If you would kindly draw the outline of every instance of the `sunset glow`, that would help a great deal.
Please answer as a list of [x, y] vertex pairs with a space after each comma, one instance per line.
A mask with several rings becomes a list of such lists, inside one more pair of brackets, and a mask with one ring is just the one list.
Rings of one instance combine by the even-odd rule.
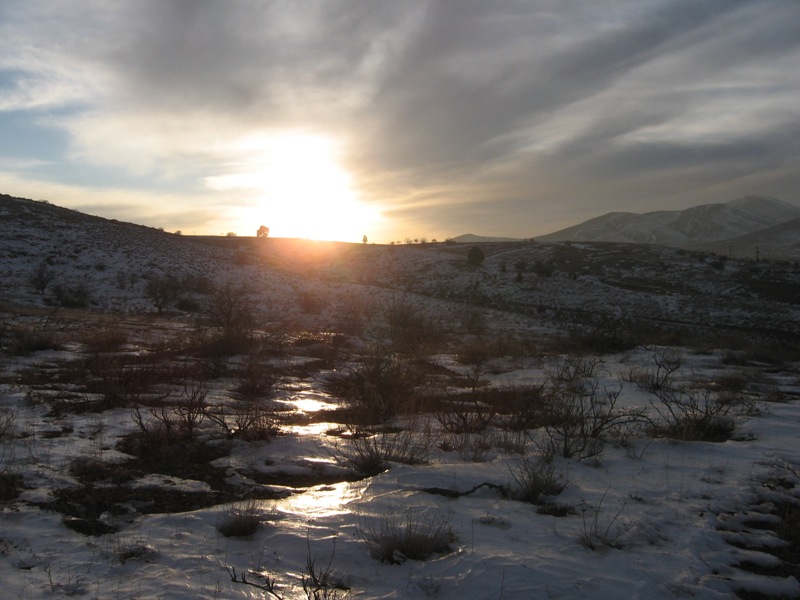
[[361, 201], [353, 187], [350, 175], [340, 166], [337, 149], [333, 141], [321, 136], [290, 132], [270, 135], [257, 135], [241, 141], [236, 147], [237, 154], [243, 158], [233, 165], [229, 173], [208, 177], [205, 181], [206, 185], [215, 190], [242, 193], [244, 201], [237, 220], [245, 230], [257, 228], [261, 224], [268, 226], [273, 237], [292, 237], [323, 240], [360, 241], [363, 235], [371, 230], [380, 218], [380, 212]]

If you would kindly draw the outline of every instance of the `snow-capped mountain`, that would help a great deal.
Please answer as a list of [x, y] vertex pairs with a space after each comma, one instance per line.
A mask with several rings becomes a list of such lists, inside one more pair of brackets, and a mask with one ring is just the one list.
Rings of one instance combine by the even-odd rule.
[[[702, 205], [679, 211], [657, 211], [641, 214], [622, 212], [613, 212], [551, 234], [536, 238], [541, 241], [592, 241], [645, 243], [678, 247], [692, 247], [731, 240], [781, 225], [800, 217], [800, 208], [771, 197], [761, 196], [746, 196], [727, 203]], [[789, 234], [786, 245], [791, 246], [799, 243], [800, 239]]]

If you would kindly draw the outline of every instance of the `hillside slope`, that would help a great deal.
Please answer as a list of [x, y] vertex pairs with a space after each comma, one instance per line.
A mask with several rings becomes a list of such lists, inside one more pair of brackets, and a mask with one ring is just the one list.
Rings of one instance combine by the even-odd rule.
[[[580, 241], [644, 243], [686, 248], [703, 244], [719, 243], [773, 227], [800, 217], [800, 208], [770, 197], [758, 196], [748, 196], [722, 204], [707, 204], [680, 211], [658, 211], [641, 214], [613, 212], [551, 234], [539, 237], [538, 241]], [[789, 247], [800, 240], [794, 238], [788, 240]]]

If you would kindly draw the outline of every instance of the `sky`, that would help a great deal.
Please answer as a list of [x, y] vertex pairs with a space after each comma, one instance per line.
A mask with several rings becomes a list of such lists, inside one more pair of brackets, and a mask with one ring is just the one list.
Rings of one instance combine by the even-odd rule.
[[382, 242], [412, 238], [442, 239], [466, 233], [524, 238], [545, 234], [611, 211], [673, 210], [760, 193], [800, 205], [800, 3], [795, 0], [504, 0], [302, 1], [132, 0], [3, 0], [0, 4], [0, 193], [42, 200], [97, 215], [192, 234], [254, 234], [261, 224], [270, 228], [271, 236]]

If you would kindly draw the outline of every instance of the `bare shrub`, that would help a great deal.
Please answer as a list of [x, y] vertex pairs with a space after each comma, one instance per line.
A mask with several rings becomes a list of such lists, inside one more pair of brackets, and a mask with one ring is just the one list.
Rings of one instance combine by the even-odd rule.
[[373, 301], [355, 293], [350, 293], [341, 296], [338, 301], [335, 309], [335, 313], [337, 324], [337, 329], [343, 333], [348, 335], [359, 336], [364, 332], [365, 321], [370, 319], [375, 309]]
[[462, 364], [480, 365], [485, 369], [485, 363], [493, 358], [516, 357], [523, 357], [526, 353], [526, 345], [513, 337], [505, 334], [492, 337], [483, 337], [466, 342], [456, 351], [456, 358]]
[[240, 439], [246, 441], [268, 441], [280, 433], [279, 419], [271, 408], [255, 403], [244, 406], [229, 407], [221, 404], [206, 407], [204, 415], [220, 427], [228, 439]]
[[435, 335], [434, 327], [422, 308], [414, 304], [404, 297], [395, 297], [381, 305], [381, 312], [387, 328], [387, 335], [393, 347], [398, 351], [411, 353], [415, 352], [425, 343], [430, 341]]
[[55, 272], [49, 267], [47, 260], [42, 260], [35, 266], [29, 275], [28, 281], [29, 283], [36, 293], [42, 295], [55, 276]]
[[616, 405], [621, 389], [613, 390], [603, 389], [601, 394], [596, 378], [583, 382], [571, 381], [566, 385], [556, 381], [548, 394], [547, 405], [547, 423], [545, 430], [550, 451], [562, 457], [582, 459], [597, 455], [602, 452], [606, 438], [623, 428], [630, 427], [645, 420], [644, 409], [618, 409]]
[[461, 303], [455, 310], [455, 314], [460, 325], [467, 333], [475, 335], [480, 335], [485, 333], [487, 328], [487, 323], [485, 311], [478, 307], [465, 303]]
[[444, 432], [457, 434], [464, 433], [477, 433], [485, 431], [492, 423], [497, 413], [493, 405], [485, 401], [480, 394], [463, 394], [451, 397], [444, 408], [436, 412], [435, 417], [440, 424]]
[[509, 454], [514, 454], [521, 455], [525, 453], [527, 448], [528, 436], [524, 430], [502, 429], [494, 430], [493, 437], [493, 442], [494, 446]]
[[298, 295], [298, 304], [303, 312], [309, 314], [320, 314], [326, 306], [326, 300], [313, 290], [303, 290]]
[[456, 452], [461, 460], [471, 462], [483, 462], [487, 458], [489, 453], [493, 446], [494, 439], [489, 431], [484, 430], [479, 432], [443, 432], [437, 444], [441, 450]]
[[362, 528], [361, 535], [374, 559], [393, 564], [401, 564], [408, 560], [425, 561], [437, 555], [445, 554], [452, 551], [451, 545], [456, 539], [448, 518], [440, 513], [423, 512], [411, 509], [401, 514], [392, 514], [380, 518], [377, 525], [369, 523]]
[[137, 357], [102, 354], [97, 354], [90, 357], [85, 361], [76, 363], [73, 368], [78, 369], [81, 376], [85, 378], [85, 387], [87, 392], [101, 395], [103, 399], [98, 408], [126, 407], [142, 400], [153, 382], [156, 374], [155, 364], [146, 357]]
[[667, 350], [653, 355], [653, 361], [655, 366], [648, 369], [631, 369], [628, 376], [629, 381], [637, 384], [644, 389], [653, 393], [669, 385], [672, 374], [676, 372], [682, 365], [682, 356], [677, 351]]
[[555, 467], [551, 457], [539, 455], [527, 456], [519, 458], [509, 470], [512, 478], [513, 484], [510, 495], [515, 499], [534, 504], [541, 504], [541, 496], [554, 496], [561, 493], [568, 483], [567, 477]]
[[580, 543], [589, 550], [596, 551], [602, 548], [622, 549], [625, 545], [624, 537], [627, 532], [626, 524], [619, 522], [626, 506], [624, 502], [615, 514], [608, 516], [603, 514], [602, 506], [608, 492], [607, 488], [596, 507], [592, 509], [584, 502], [581, 507], [582, 519], [582, 526], [579, 538]]
[[334, 542], [334, 549], [325, 567], [321, 568], [317, 566], [316, 555], [311, 554], [310, 543], [309, 546], [306, 563], [306, 573], [302, 578], [302, 586], [307, 600], [336, 600], [344, 595], [351, 589], [340, 576], [336, 575], [332, 570], [332, 565], [335, 552], [335, 539]]
[[22, 493], [24, 478], [22, 474], [5, 471], [1, 471], [0, 474], [0, 501], [6, 501], [15, 499]]
[[250, 356], [241, 368], [237, 369], [236, 374], [237, 383], [234, 389], [235, 395], [241, 399], [250, 401], [266, 399], [271, 397], [273, 389], [279, 379], [275, 369], [257, 358]]
[[248, 349], [252, 344], [252, 335], [256, 322], [256, 318], [252, 302], [247, 288], [229, 281], [215, 290], [212, 296], [207, 312], [211, 325], [219, 329], [219, 335], [208, 348], [211, 352], [221, 355], [230, 355], [240, 353]]
[[547, 402], [546, 383], [517, 387], [493, 391], [493, 402], [498, 412], [497, 425], [505, 430], [516, 431], [523, 431], [528, 429], [537, 428], [545, 424], [547, 415]]
[[148, 562], [152, 562], [158, 558], [159, 552], [146, 542], [148, 540], [135, 540], [127, 542], [117, 540], [114, 550], [114, 554], [122, 565], [129, 560], [138, 560]]
[[256, 573], [264, 583], [257, 583], [247, 578], [246, 572], [237, 573], [235, 567], [229, 566], [225, 566], [232, 582], [241, 584], [255, 588], [261, 591], [266, 598], [267, 593], [271, 597], [277, 600], [283, 600], [284, 597], [279, 588], [275, 577], [268, 574], [260, 573]]
[[344, 463], [361, 473], [368, 476], [374, 476], [388, 469], [388, 463], [393, 462], [414, 465], [423, 464], [428, 461], [430, 449], [430, 439], [428, 435], [419, 436], [411, 429], [404, 429], [398, 432], [381, 432], [374, 434], [361, 434], [351, 435], [343, 438], [343, 442], [337, 445], [337, 450]]
[[145, 290], [146, 295], [160, 315], [165, 309], [177, 301], [180, 296], [180, 285], [178, 280], [174, 276], [168, 275], [163, 276], [153, 276], [148, 279]]
[[497, 413], [494, 405], [491, 401], [491, 394], [478, 389], [487, 383], [482, 377], [482, 363], [478, 361], [464, 379], [464, 384], [469, 388], [469, 392], [450, 394], [435, 415], [444, 432], [457, 434], [464, 433], [476, 433], [485, 431], [492, 423]]
[[86, 308], [89, 304], [91, 300], [91, 296], [88, 288], [85, 283], [79, 283], [71, 286], [65, 285], [59, 283], [54, 286], [53, 290], [56, 298], [60, 306], [67, 308]]
[[117, 350], [128, 341], [128, 334], [124, 330], [113, 328], [105, 328], [93, 331], [86, 334], [81, 337], [80, 341], [86, 348], [89, 352], [98, 353], [112, 352]]
[[12, 356], [28, 356], [38, 351], [59, 349], [61, 344], [57, 335], [41, 326], [36, 326], [27, 325], [23, 326], [10, 326], [6, 333], [7, 338], [9, 341], [5, 351]]
[[242, 504], [234, 506], [225, 514], [220, 519], [217, 524], [217, 530], [225, 537], [243, 537], [255, 534], [262, 519], [262, 515], [257, 505], [254, 501], [249, 501]]
[[355, 366], [347, 370], [346, 375], [336, 383], [334, 392], [341, 398], [352, 403], [352, 424], [358, 426], [385, 423], [403, 411], [411, 408], [418, 398], [419, 375], [408, 361], [379, 347], [363, 357]]
[[652, 424], [655, 434], [674, 439], [719, 442], [729, 439], [735, 428], [734, 418], [728, 414], [738, 405], [738, 397], [725, 394], [716, 393], [709, 390], [693, 390], [676, 388], [670, 385], [661, 388], [653, 392], [660, 402], [650, 402], [660, 418]]

